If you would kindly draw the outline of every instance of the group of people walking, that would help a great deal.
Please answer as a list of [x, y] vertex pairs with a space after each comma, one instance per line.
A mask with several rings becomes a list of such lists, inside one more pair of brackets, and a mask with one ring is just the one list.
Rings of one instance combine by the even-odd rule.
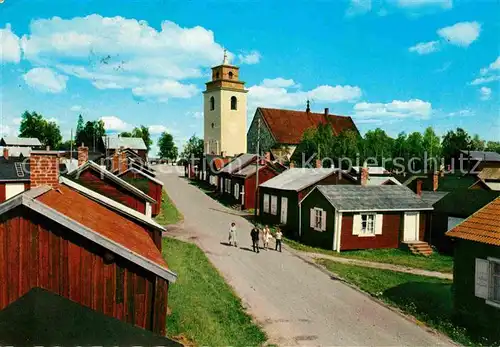
[[[262, 242], [263, 249], [266, 250], [269, 248], [269, 244], [270, 240], [274, 237], [275, 241], [275, 250], [281, 252], [282, 250], [281, 243], [283, 234], [281, 230], [277, 227], [274, 236], [272, 234], [270, 229], [267, 224], [261, 231], [256, 225], [251, 230], [250, 234], [252, 241], [252, 247], [254, 252], [259, 253], [260, 249], [259, 242]], [[236, 229], [236, 224], [233, 222], [230, 227], [229, 234], [229, 245], [232, 246], [234, 242], [235, 247], [237, 246]]]

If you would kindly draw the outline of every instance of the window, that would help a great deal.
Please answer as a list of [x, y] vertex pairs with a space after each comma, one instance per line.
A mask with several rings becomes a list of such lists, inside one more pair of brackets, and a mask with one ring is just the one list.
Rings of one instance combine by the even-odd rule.
[[215, 79], [219, 79], [220, 75], [219, 72], [216, 72], [215, 77]]
[[229, 79], [232, 79], [233, 77], [233, 72], [231, 71], [228, 73]]
[[310, 209], [310, 227], [317, 231], [326, 231], [326, 211], [320, 208], [314, 208]]
[[215, 108], [215, 100], [213, 96], [211, 97], [210, 98], [210, 110], [214, 110]]
[[271, 198], [271, 206], [270, 211], [272, 215], [277, 215], [277, 196], [272, 195]]
[[225, 192], [229, 193], [230, 195], [231, 191], [231, 179], [227, 179], [226, 177], [225, 182]]
[[361, 229], [360, 231], [361, 235], [375, 235], [375, 215], [373, 214], [365, 214], [361, 215]]
[[492, 301], [500, 304], [500, 263], [492, 262], [492, 294], [491, 299]]
[[237, 199], [238, 201], [240, 193], [240, 189], [239, 189], [240, 187], [238, 183], [237, 182], [234, 186], [234, 195], [235, 199]]
[[491, 258], [483, 259], [476, 258], [475, 267], [475, 296], [481, 298], [486, 299], [487, 304], [500, 308], [500, 259]]
[[231, 110], [237, 110], [237, 98], [234, 96], [232, 96], [231, 99]]
[[269, 213], [269, 196], [268, 194], [264, 194], [263, 197], [263, 212], [265, 213]]

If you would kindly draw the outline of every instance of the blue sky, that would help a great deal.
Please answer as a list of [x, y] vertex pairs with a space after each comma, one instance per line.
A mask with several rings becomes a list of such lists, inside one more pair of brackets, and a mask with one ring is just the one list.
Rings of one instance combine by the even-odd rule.
[[380, 127], [393, 136], [402, 131], [420, 131], [431, 124], [439, 134], [459, 126], [488, 140], [500, 140], [500, 58], [498, 1], [416, 0], [288, 1], [84, 1], [5, 0], [0, 4], [1, 54], [1, 134], [16, 134], [21, 113], [26, 109], [35, 110], [60, 124], [64, 137], [68, 138], [80, 112], [87, 120], [103, 118], [110, 133], [127, 130], [138, 124], [148, 125], [156, 138], [161, 131], [170, 130], [180, 145], [193, 133], [202, 136], [202, 92], [211, 67], [222, 62], [223, 46], [229, 50], [232, 62], [240, 67], [240, 76], [249, 90], [249, 120], [258, 106], [303, 109], [309, 97], [313, 111], [321, 112], [325, 106], [333, 113], [353, 116], [361, 132]]

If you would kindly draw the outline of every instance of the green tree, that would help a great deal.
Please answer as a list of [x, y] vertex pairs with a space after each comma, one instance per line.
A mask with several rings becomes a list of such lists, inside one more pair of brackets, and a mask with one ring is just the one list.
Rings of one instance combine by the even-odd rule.
[[50, 146], [51, 149], [58, 149], [62, 139], [59, 126], [55, 122], [47, 121], [40, 113], [24, 111], [19, 128], [19, 137], [29, 137], [38, 138], [44, 146]]
[[203, 139], [198, 138], [196, 135], [192, 135], [184, 146], [183, 150], [180, 156], [182, 159], [189, 160], [192, 158], [202, 158], [204, 150], [204, 143]]
[[441, 164], [441, 159], [440, 161], [442, 151], [441, 142], [440, 138], [437, 136], [432, 127], [428, 127], [425, 131], [423, 137], [423, 145], [424, 149], [427, 154], [428, 162], [429, 162], [428, 169], [433, 171], [438, 170]]
[[88, 147], [92, 150], [97, 150], [102, 151], [104, 150], [102, 142], [102, 138], [105, 134], [104, 122], [101, 120], [96, 120], [94, 121], [87, 121], [84, 126], [82, 131], [77, 135], [76, 140], [77, 145], [80, 146], [82, 143]]
[[131, 132], [122, 132], [121, 134], [120, 132], [120, 137], [133, 137]]
[[148, 127], [141, 125], [139, 127], [135, 127], [131, 132], [123, 132], [119, 135], [122, 137], [131, 137], [142, 138], [147, 148], [148, 153], [150, 149], [152, 144], [153, 144]]
[[486, 149], [484, 150], [488, 151], [500, 153], [500, 142], [498, 141], [488, 141], [486, 145]]
[[481, 140], [478, 134], [475, 134], [472, 139], [471, 142], [471, 150], [484, 151], [486, 147], [486, 142], [483, 140]]
[[75, 138], [76, 143], [78, 143], [79, 136], [81, 136], [82, 132], [83, 132], [85, 123], [84, 122], [83, 116], [80, 114], [78, 118], [76, 129]]
[[[406, 146], [412, 170], [419, 170], [423, 167], [424, 149], [423, 138], [421, 132], [414, 132], [409, 134], [406, 142]], [[417, 158], [421, 160], [414, 160]]]
[[442, 144], [442, 152], [446, 162], [451, 163], [451, 158], [458, 158], [461, 150], [470, 150], [471, 146], [471, 138], [465, 130], [461, 128], [457, 128], [456, 131], [451, 130], [446, 133], [443, 137]]
[[375, 158], [380, 166], [383, 158], [388, 158], [392, 156], [392, 152], [394, 140], [387, 135], [383, 129], [377, 128], [378, 129], [368, 131], [365, 135], [364, 140], [364, 157], [365, 159], [369, 157]]
[[178, 151], [177, 148], [174, 143], [172, 135], [166, 132], [163, 132], [160, 137], [158, 141], [159, 152], [158, 154], [162, 160], [163, 159], [171, 160], [172, 162], [176, 160], [178, 155]]

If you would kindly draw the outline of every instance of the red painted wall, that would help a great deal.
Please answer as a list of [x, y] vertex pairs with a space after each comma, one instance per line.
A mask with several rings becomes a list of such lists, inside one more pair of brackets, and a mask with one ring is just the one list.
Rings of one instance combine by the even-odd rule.
[[[245, 179], [245, 200], [244, 209], [249, 209], [256, 208], [258, 204], [257, 205], [255, 200], [256, 186], [256, 175], [253, 175]], [[263, 167], [259, 172], [259, 185], [276, 176], [278, 176], [276, 172], [268, 167]]]
[[5, 201], [6, 199], [6, 184], [4, 183], [0, 183], [0, 203]]
[[[161, 209], [162, 189], [162, 185], [150, 180], [142, 175], [132, 171], [129, 171], [120, 177], [124, 177], [134, 179], [140, 179], [148, 181], [148, 190], [147, 195], [153, 198], [157, 203], [152, 205], [152, 215], [155, 216], [159, 214]], [[134, 182], [128, 182], [132, 184]]]
[[86, 187], [95, 191], [105, 196], [123, 204], [141, 213], [145, 214], [145, 202], [114, 182], [106, 178], [101, 178], [100, 174], [91, 169], [87, 169], [81, 173], [77, 181]]
[[34, 287], [41, 287], [107, 315], [155, 332], [164, 335], [167, 309], [168, 282], [118, 256], [114, 262], [107, 264], [103, 258], [105, 251], [102, 247], [53, 222], [38, 214], [23, 207], [19, 207], [1, 216], [0, 227], [0, 310], [14, 301]]
[[368, 237], [360, 237], [352, 234], [353, 226], [353, 213], [343, 213], [342, 220], [341, 241], [341, 250], [369, 249], [380, 248], [399, 248], [399, 238], [401, 227], [401, 213], [392, 213], [386, 212], [383, 218], [382, 234]]

